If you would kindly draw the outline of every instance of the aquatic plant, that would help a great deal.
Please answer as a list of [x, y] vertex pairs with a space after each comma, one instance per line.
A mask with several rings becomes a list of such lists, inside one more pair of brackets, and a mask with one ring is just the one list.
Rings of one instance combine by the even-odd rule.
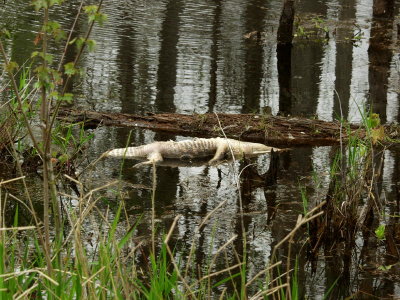
[[[385, 139], [379, 119], [375, 113], [361, 111], [362, 119], [363, 135], [360, 130], [352, 131], [345, 121], [341, 125], [347, 130], [348, 142], [342, 141], [341, 148], [337, 151], [330, 169], [330, 182], [328, 192], [325, 199], [324, 214], [310, 223], [309, 232], [310, 236], [309, 253], [314, 259], [318, 254], [323, 247], [325, 256], [337, 252], [342, 253], [344, 268], [349, 268], [348, 262], [354, 248], [356, 237], [359, 232], [366, 234], [375, 215], [380, 222], [382, 204], [377, 189], [377, 176], [381, 163], [377, 150], [381, 151], [380, 141]], [[383, 224], [376, 229], [375, 233], [378, 239], [383, 239], [385, 235], [385, 228]]]

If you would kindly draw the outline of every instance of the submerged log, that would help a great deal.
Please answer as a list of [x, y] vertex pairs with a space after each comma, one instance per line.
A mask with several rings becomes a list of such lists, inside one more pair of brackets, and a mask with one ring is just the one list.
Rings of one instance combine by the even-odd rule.
[[[265, 115], [245, 114], [197, 114], [189, 115], [172, 113], [150, 114], [145, 116], [121, 113], [111, 113], [65, 109], [59, 112], [58, 119], [69, 122], [84, 122], [85, 126], [91, 128], [103, 125], [108, 126], [133, 127], [145, 128], [154, 131], [197, 137], [214, 137], [226, 135], [227, 137], [242, 140], [263, 143], [282, 147], [300, 145], [331, 145], [339, 143], [341, 132], [343, 140], [347, 139], [346, 129], [337, 121], [329, 122], [313, 119]], [[359, 135], [364, 135], [364, 131], [357, 125], [348, 125], [353, 131], [358, 130]], [[395, 128], [391, 134], [392, 138], [398, 136], [399, 131]]]

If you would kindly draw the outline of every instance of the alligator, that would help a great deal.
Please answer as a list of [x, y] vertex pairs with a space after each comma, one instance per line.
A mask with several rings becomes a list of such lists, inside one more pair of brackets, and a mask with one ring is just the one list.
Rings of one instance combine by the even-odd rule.
[[240, 141], [232, 139], [216, 137], [218, 138], [197, 138], [192, 140], [174, 141], [161, 141], [136, 147], [129, 147], [110, 150], [104, 153], [103, 156], [108, 157], [122, 158], [145, 159], [146, 161], [135, 165], [135, 167], [146, 164], [161, 163], [164, 159], [177, 159], [185, 161], [189, 161], [201, 158], [213, 157], [208, 162], [209, 165], [214, 165], [226, 158], [230, 158], [253, 157], [273, 151], [282, 151], [282, 149], [267, 146], [263, 144]]

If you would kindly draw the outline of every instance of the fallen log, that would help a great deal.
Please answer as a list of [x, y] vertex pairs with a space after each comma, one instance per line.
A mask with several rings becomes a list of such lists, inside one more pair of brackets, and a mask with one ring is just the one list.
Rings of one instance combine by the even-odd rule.
[[[59, 111], [58, 119], [71, 123], [82, 122], [89, 128], [100, 126], [140, 127], [156, 131], [196, 137], [214, 137], [226, 135], [231, 138], [274, 145], [280, 147], [302, 145], [331, 145], [339, 143], [341, 133], [342, 139], [347, 140], [347, 130], [337, 121], [332, 122], [296, 117], [287, 117], [267, 115], [243, 114], [196, 114], [190, 115], [171, 113], [140, 115], [121, 113], [110, 113], [69, 109]], [[393, 138], [398, 137], [400, 131], [397, 127], [386, 126], [385, 131]], [[356, 124], [346, 125], [361, 136], [365, 134], [364, 130]]]

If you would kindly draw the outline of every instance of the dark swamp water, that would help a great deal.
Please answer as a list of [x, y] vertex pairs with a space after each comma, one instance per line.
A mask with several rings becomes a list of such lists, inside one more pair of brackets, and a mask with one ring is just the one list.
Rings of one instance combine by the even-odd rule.
[[[371, 105], [383, 122], [395, 123], [399, 122], [399, 90], [400, 66], [397, 31], [400, 2], [396, 1], [393, 16], [383, 19], [374, 18], [372, 14], [373, 0], [324, 1], [304, 0], [296, 2], [296, 35], [290, 56], [277, 52], [276, 37], [283, 0], [169, 0], [123, 1], [105, 1], [103, 10], [109, 17], [105, 26], [95, 28], [93, 37], [97, 42], [96, 52], [84, 55], [82, 63], [87, 75], [72, 82], [70, 89], [77, 98], [75, 108], [139, 114], [164, 112], [193, 113], [260, 113], [268, 105], [274, 114], [313, 117], [329, 121], [341, 116], [355, 123], [361, 120], [360, 107]], [[325, 199], [330, 180], [329, 172], [337, 146], [293, 148], [280, 156], [277, 183], [271, 187], [265, 187], [243, 173], [240, 193], [237, 188], [238, 174], [246, 163], [240, 162], [212, 167], [157, 167], [156, 211], [160, 230], [168, 230], [175, 216], [181, 215], [173, 238], [181, 245], [191, 245], [194, 235], [198, 234], [195, 260], [200, 265], [205, 262], [208, 253], [215, 251], [233, 236], [239, 235], [233, 245], [238, 254], [242, 253], [239, 194], [243, 199], [244, 225], [247, 233], [248, 275], [250, 279], [268, 264], [273, 246], [287, 235], [296, 225], [297, 217], [303, 210], [300, 187], [306, 188], [311, 208]], [[292, 245], [292, 252], [298, 254], [300, 294], [311, 299], [322, 299], [333, 284], [332, 299], [344, 298], [360, 291], [366, 297], [386, 299], [400, 296], [400, 268], [396, 259], [386, 256], [386, 244], [373, 235], [365, 236], [359, 233], [348, 262], [339, 254], [328, 256], [321, 254], [313, 264], [307, 260], [303, 241]], [[136, 235], [150, 237], [151, 180], [152, 172], [150, 167], [130, 169], [134, 162], [126, 162], [122, 172], [120, 161], [109, 159], [101, 162], [85, 177], [95, 185], [122, 177], [127, 209], [132, 218], [144, 214]], [[21, 1], [7, 1], [0, 4], [0, 24], [10, 26], [15, 34], [7, 46], [8, 53], [21, 64], [29, 57], [34, 47], [32, 42], [39, 25], [39, 18]], [[141, 129], [111, 128], [101, 127], [92, 131], [95, 135], [87, 152], [88, 161], [95, 159], [106, 150], [125, 146], [129, 135], [134, 146], [158, 140], [181, 140], [186, 137], [164, 135]], [[396, 150], [388, 149], [382, 151], [379, 182], [380, 196], [386, 200], [384, 223], [391, 225], [399, 235], [399, 192], [400, 164]], [[71, 1], [61, 10], [54, 13], [66, 27], [70, 27], [79, 3]], [[213, 216], [201, 233], [197, 233], [198, 222], [223, 201], [227, 201]], [[266, 173], [271, 157], [262, 156], [253, 162], [259, 173]], [[277, 254], [284, 259], [288, 249], [282, 248]], [[88, 23], [83, 20], [77, 26], [83, 31]], [[391, 265], [388, 271], [379, 267]], [[114, 203], [110, 201], [112, 216]]]

